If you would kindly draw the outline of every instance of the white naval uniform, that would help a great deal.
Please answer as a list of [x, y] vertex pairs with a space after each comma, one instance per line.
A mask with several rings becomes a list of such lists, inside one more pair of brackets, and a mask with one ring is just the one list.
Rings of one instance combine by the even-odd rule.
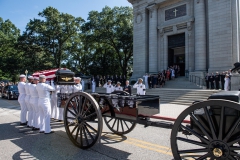
[[[62, 120], [63, 120], [64, 108], [60, 107], [57, 107], [58, 111], [57, 118], [55, 119]], [[70, 90], [68, 85], [61, 85], [60, 88], [60, 92], [63, 93], [70, 93], [68, 92], [73, 90], [71, 88]]]
[[33, 109], [31, 105], [30, 104], [30, 97], [29, 88], [31, 84], [32, 83], [26, 83], [25, 88], [26, 93], [25, 100], [26, 105], [28, 110], [28, 126], [32, 127], [33, 125]]
[[82, 91], [84, 92], [85, 83], [83, 79], [81, 80], [82, 86]]
[[96, 85], [96, 81], [94, 80], [92, 80], [92, 92], [95, 92]]
[[123, 88], [121, 86], [117, 87], [117, 85], [114, 89], [114, 91], [123, 91]]
[[140, 95], [145, 95], [145, 89], [146, 89], [144, 84], [140, 83], [140, 84], [135, 83], [133, 86], [133, 88], [137, 88], [137, 94]]
[[106, 82], [103, 87], [106, 88], [106, 93], [112, 93], [114, 91], [114, 87], [111, 83], [109, 86]]
[[39, 98], [38, 102], [38, 106], [42, 108], [43, 113], [43, 115], [41, 111], [40, 115], [40, 119], [42, 116], [43, 120], [43, 124], [41, 124], [40, 129], [40, 131], [44, 131], [46, 133], [50, 133], [51, 131], [50, 121], [51, 113], [50, 95], [50, 91], [55, 91], [55, 88], [53, 84], [51, 86], [45, 83], [38, 83], [36, 87], [38, 94]]
[[148, 75], [144, 75], [146, 76], [143, 76], [145, 84], [146, 89], [150, 88], [148, 86]]
[[79, 82], [78, 84], [76, 84], [72, 87], [74, 87], [73, 91], [74, 93], [79, 92], [83, 91], [82, 90], [82, 86]]
[[38, 128], [40, 128], [40, 111], [38, 105], [38, 93], [36, 89], [36, 84], [31, 84], [29, 88], [30, 97], [30, 101], [29, 102], [31, 106], [33, 109], [33, 127]]
[[57, 105], [58, 105], [58, 104], [57, 100], [58, 102], [57, 94], [60, 93], [60, 87], [59, 85], [55, 85], [55, 91], [52, 92], [51, 99], [51, 110], [52, 108], [51, 113], [51, 118], [58, 119], [59, 113], [59, 109]]
[[20, 122], [22, 123], [26, 123], [27, 119], [26, 121], [27, 111], [27, 107], [25, 101], [26, 92], [25, 91], [25, 82], [19, 82], [18, 84], [18, 88], [19, 94], [18, 101], [20, 105], [21, 109], [20, 118]]

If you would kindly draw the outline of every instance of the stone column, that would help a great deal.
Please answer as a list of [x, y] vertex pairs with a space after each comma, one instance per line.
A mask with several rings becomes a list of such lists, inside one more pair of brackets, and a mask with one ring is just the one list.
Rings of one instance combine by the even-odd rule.
[[153, 6], [148, 7], [149, 13], [149, 72], [157, 72], [158, 70], [158, 46], [157, 23], [158, 20], [157, 11], [156, 5], [151, 5]]
[[194, 0], [194, 7], [195, 25], [195, 71], [205, 71], [207, 70], [206, 65], [207, 60], [206, 47], [206, 18], [205, 13], [206, 15], [205, 6], [205, 0]]

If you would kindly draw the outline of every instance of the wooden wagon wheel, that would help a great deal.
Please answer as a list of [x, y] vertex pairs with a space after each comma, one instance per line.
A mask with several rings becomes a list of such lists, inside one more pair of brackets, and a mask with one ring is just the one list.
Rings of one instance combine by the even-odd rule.
[[[234, 102], [225, 100], [210, 100], [194, 104], [182, 112], [176, 120], [171, 133], [171, 146], [173, 155], [176, 160], [185, 159], [197, 159], [201, 160], [206, 159], [228, 159], [232, 160], [236, 159], [240, 159], [240, 148], [239, 144], [240, 140], [240, 105]], [[189, 119], [190, 117], [191, 124], [185, 123], [184, 119]]]
[[101, 112], [99, 108], [98, 104], [95, 100], [90, 94], [83, 92], [78, 92], [70, 96], [66, 104], [64, 111], [64, 123], [67, 134], [71, 141], [77, 146], [83, 149], [86, 149], [92, 147], [99, 139], [101, 135], [102, 131], [102, 125], [103, 125]]
[[135, 127], [136, 126], [136, 122], [128, 121], [126, 120], [113, 117], [104, 117], [104, 119], [105, 123], [110, 130], [114, 133], [119, 135], [123, 135], [128, 133], [132, 131]]

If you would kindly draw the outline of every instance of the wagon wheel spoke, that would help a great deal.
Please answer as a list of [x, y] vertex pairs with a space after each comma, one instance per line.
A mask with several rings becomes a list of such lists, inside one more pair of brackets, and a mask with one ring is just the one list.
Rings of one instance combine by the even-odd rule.
[[91, 133], [85, 125], [84, 127], [85, 129], [92, 140], [93, 142], [94, 138]]
[[78, 128], [75, 136], [75, 141], [77, 141], [78, 135], [80, 130], [78, 126]]
[[87, 102], [86, 98], [84, 98], [84, 102], [83, 102], [80, 114], [82, 115], [86, 105], [86, 100]]
[[70, 122], [66, 125], [69, 127], [72, 126], [76, 126], [76, 123], [72, 122]]
[[124, 129], [123, 124], [121, 119], [120, 123], [121, 121], [122, 130], [124, 133]]
[[88, 106], [88, 108], [83, 114], [83, 118], [89, 110], [89, 109], [93, 107], [92, 106], [91, 104], [89, 108]]
[[212, 119], [210, 116], [210, 114], [207, 108], [208, 107], [204, 107], [204, 111], [206, 116], [209, 123], [210, 128], [212, 135], [212, 139], [215, 140], [217, 139], [215, 129], [213, 124]]
[[118, 119], [115, 119], [113, 124], [112, 127], [113, 129], [115, 125], [115, 124], [117, 120]]
[[67, 111], [71, 113], [72, 115], [76, 117], [76, 114], [74, 113], [67, 107]]
[[240, 155], [237, 153], [232, 151], [231, 153], [230, 151], [230, 155], [238, 157], [240, 157]]
[[203, 155], [196, 160], [204, 160], [208, 157], [210, 157], [210, 154], [209, 153], [205, 153], [207, 154]]
[[236, 122], [235, 122], [233, 126], [231, 126], [231, 128], [227, 135], [224, 139], [223, 141], [226, 142], [228, 142], [229, 138], [231, 138], [232, 133], [234, 132], [236, 128], [239, 124], [240, 120], [240, 116]]
[[118, 118], [117, 123], [117, 133], [119, 130], [119, 122], [120, 120]]
[[196, 118], [193, 114], [192, 112], [190, 115], [190, 116], [192, 119], [198, 126], [204, 134], [208, 137], [209, 141], [213, 140], [212, 139], [205, 128], [203, 126]]
[[233, 155], [231, 155], [227, 157], [231, 160], [237, 160], [233, 157], [231, 156]]
[[219, 133], [218, 140], [222, 140], [223, 138], [223, 129], [224, 121], [224, 117], [225, 107], [223, 106], [221, 110], [220, 125], [219, 123], [220, 128], [219, 129]]
[[194, 135], [204, 142], [204, 143], [209, 144], [209, 141], [201, 135], [196, 132], [188, 127], [186, 127], [181, 124], [181, 127]]
[[128, 129], [129, 131], [129, 127], [125, 121], [123, 121]]
[[78, 96], [78, 114], [82, 113], [81, 112], [81, 110], [83, 106], [82, 99], [84, 98], [82, 96]]
[[231, 146], [235, 143], [240, 142], [240, 138], [238, 138], [232, 141], [227, 143], [229, 145], [227, 146]]
[[236, 147], [230, 147], [230, 150], [234, 151], [235, 150], [240, 150], [240, 147], [234, 146]]
[[203, 144], [203, 143], [192, 140], [184, 138], [178, 137], [177, 136], [177, 140], [178, 140], [192, 144], [198, 145], [203, 147], [207, 147], [209, 145]]
[[86, 134], [85, 128], [83, 126], [83, 131], [85, 139], [87, 145], [89, 145], [88, 138]]
[[108, 121], [106, 122], [109, 123], [114, 119], [112, 118]]
[[87, 120], [91, 117], [97, 114], [95, 111], [94, 113], [92, 113], [83, 119]]
[[77, 127], [77, 124], [71, 132], [72, 136], [74, 132], [78, 126]]
[[90, 128], [92, 130], [97, 133], [98, 131], [91, 126], [86, 122], [84, 124]]
[[80, 146], [83, 146], [83, 142], [82, 133], [82, 127], [80, 127]]
[[184, 150], [179, 150], [179, 152], [178, 150], [179, 154], [191, 153], [195, 153], [208, 152], [208, 149], [206, 148], [204, 149], [198, 149]]
[[76, 115], [78, 114], [78, 110], [77, 112], [76, 107], [78, 107], [78, 105], [77, 101], [78, 102], [75, 96], [74, 98], [75, 103], [77, 106], [75, 107], [73, 103], [73, 102], [70, 101], [71, 106], [73, 109]]

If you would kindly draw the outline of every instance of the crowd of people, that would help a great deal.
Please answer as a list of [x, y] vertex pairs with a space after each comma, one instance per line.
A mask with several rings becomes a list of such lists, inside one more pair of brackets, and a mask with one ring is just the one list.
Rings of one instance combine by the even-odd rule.
[[20, 80], [18, 84], [19, 95], [18, 100], [21, 108], [20, 119], [20, 125], [26, 125], [34, 130], [39, 131], [39, 133], [49, 134], [54, 132], [51, 130], [50, 121], [51, 118], [58, 121], [63, 121], [63, 110], [65, 109], [59, 107], [58, 100], [58, 93], [73, 93], [77, 92], [82, 91], [81, 78], [76, 76], [74, 80], [75, 84], [74, 86], [61, 85], [61, 86], [54, 84], [53, 80], [47, 81], [45, 75], [40, 75], [39, 78], [30, 76], [28, 77], [28, 81], [26, 81], [26, 75], [20, 75]]
[[232, 73], [231, 75], [231, 70], [227, 71], [221, 73], [217, 72], [215, 74], [213, 73], [207, 73], [205, 77], [206, 87], [208, 89], [224, 90], [227, 91], [231, 90], [231, 79]]
[[173, 80], [179, 76], [180, 76], [180, 69], [179, 65], [174, 65], [167, 68], [168, 69], [161, 71], [163, 72], [158, 72], [158, 74], [150, 74], [146, 73], [143, 77], [145, 85], [146, 85], [146, 89], [157, 88], [162, 88], [166, 83], [166, 81]]

